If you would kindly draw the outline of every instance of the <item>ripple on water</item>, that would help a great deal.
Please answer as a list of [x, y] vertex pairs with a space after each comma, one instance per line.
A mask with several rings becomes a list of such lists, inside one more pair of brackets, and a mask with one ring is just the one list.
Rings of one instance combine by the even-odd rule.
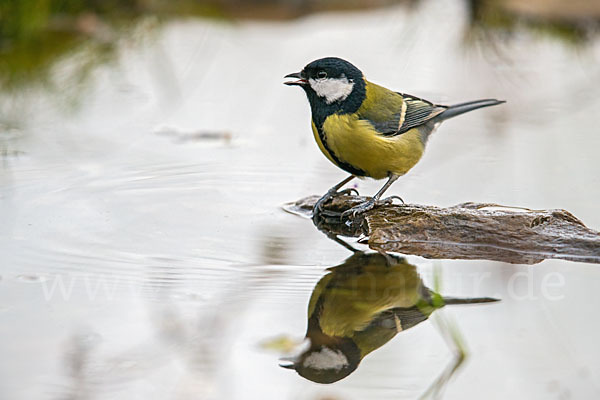
[[45, 276], [33, 274], [21, 274], [16, 277], [17, 281], [28, 283], [39, 283], [47, 281], [47, 277]]

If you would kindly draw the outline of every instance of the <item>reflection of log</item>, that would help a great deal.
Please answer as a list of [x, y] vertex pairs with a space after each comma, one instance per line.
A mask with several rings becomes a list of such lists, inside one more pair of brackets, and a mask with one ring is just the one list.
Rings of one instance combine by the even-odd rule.
[[[465, 203], [446, 208], [410, 204], [404, 205], [385, 205], [372, 210], [357, 218], [352, 225], [356, 228], [350, 229], [348, 224], [341, 224], [336, 217], [315, 221], [319, 228], [327, 232], [350, 236], [367, 235], [364, 241], [374, 250], [418, 255], [428, 258], [463, 259], [485, 259], [516, 263], [533, 264], [549, 258], [553, 258], [584, 262], [600, 263], [600, 233], [586, 227], [581, 221], [565, 210], [533, 210], [488, 204]], [[339, 196], [325, 206], [328, 211], [339, 212], [359, 203], [366, 198], [352, 196]], [[317, 197], [310, 197], [299, 201], [287, 208], [291, 211], [304, 212], [310, 211]]]

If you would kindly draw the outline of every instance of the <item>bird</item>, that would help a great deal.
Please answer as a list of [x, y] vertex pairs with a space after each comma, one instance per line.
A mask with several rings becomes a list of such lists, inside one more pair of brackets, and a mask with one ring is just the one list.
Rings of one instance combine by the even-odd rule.
[[402, 257], [394, 255], [357, 251], [339, 265], [330, 268], [313, 289], [308, 306], [308, 319], [306, 335], [309, 345], [296, 356], [282, 360], [282, 367], [295, 370], [300, 376], [318, 383], [331, 383], [341, 380], [356, 370], [362, 359], [391, 340], [396, 335], [425, 321], [437, 310], [447, 305], [491, 303], [500, 300], [488, 297], [466, 298], [444, 297], [426, 287], [415, 266]]
[[323, 211], [323, 205], [336, 196], [353, 193], [354, 189], [339, 190], [355, 177], [379, 180], [387, 178], [386, 182], [372, 198], [341, 213], [342, 218], [359, 215], [382, 203], [390, 203], [396, 195], [380, 201], [381, 196], [399, 177], [407, 173], [422, 157], [429, 137], [441, 122], [473, 110], [505, 103], [503, 100], [489, 99], [476, 100], [452, 105], [440, 105], [416, 96], [391, 90], [367, 80], [362, 72], [352, 63], [337, 57], [326, 57], [310, 62], [299, 72], [289, 74], [283, 77], [295, 79], [283, 83], [289, 86], [300, 86], [306, 94], [311, 108], [313, 135], [322, 153], [335, 165], [351, 175], [328, 190], [313, 206], [313, 217]]

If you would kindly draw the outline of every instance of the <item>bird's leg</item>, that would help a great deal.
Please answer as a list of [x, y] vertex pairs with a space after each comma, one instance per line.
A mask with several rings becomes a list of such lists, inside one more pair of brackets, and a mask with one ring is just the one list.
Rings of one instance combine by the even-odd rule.
[[435, 400], [439, 399], [450, 380], [461, 365], [463, 364], [467, 357], [466, 346], [458, 328], [452, 320], [445, 318], [443, 314], [436, 314], [431, 320], [446, 341], [450, 349], [453, 353], [453, 360], [448, 364], [444, 370], [429, 387], [426, 392], [419, 397], [420, 400], [430, 399]]
[[[355, 218], [356, 216], [372, 209], [378, 204], [380, 198], [383, 194], [399, 177], [399, 175], [392, 174], [390, 173], [387, 181], [379, 191], [369, 200], [345, 211], [341, 214], [341, 218], [344, 219], [350, 216]], [[384, 199], [384, 204], [392, 203], [391, 202], [395, 196]]]
[[338, 190], [353, 179], [355, 178], [355, 175], [351, 175], [345, 179], [328, 190], [315, 204], [313, 208], [313, 216], [317, 215], [323, 211], [323, 205], [328, 201], [338, 195], [350, 194], [353, 192], [359, 193], [354, 189], [349, 189], [339, 192]]
[[328, 238], [334, 241], [352, 252], [356, 254], [357, 253], [361, 253], [364, 252], [355, 248], [351, 245], [343, 240], [336, 234], [332, 232], [325, 232]]

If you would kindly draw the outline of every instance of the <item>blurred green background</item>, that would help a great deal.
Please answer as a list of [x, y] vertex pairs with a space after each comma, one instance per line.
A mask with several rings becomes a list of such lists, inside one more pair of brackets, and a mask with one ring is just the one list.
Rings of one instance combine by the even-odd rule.
[[[231, 22], [240, 19], [265, 19], [276, 20], [296, 18], [315, 12], [365, 9], [392, 5], [398, 3], [414, 6], [420, 0], [328, 0], [324, 1], [308, 0], [214, 0], [210, 1], [192, 0], [1, 0], [0, 5], [0, 87], [5, 90], [36, 84], [52, 85], [49, 71], [58, 60], [76, 51], [80, 52], [81, 60], [71, 73], [73, 81], [84, 79], [94, 65], [111, 59], [116, 41], [124, 35], [131, 35], [135, 32], [146, 34], [161, 22], [172, 18], [193, 17], [209, 17]], [[498, 35], [505, 37], [519, 27], [525, 27], [558, 37], [575, 44], [583, 43], [597, 32], [600, 19], [600, 2], [588, 0], [561, 1], [555, 0], [467, 0], [470, 20], [471, 33], [484, 32], [485, 36]]]

